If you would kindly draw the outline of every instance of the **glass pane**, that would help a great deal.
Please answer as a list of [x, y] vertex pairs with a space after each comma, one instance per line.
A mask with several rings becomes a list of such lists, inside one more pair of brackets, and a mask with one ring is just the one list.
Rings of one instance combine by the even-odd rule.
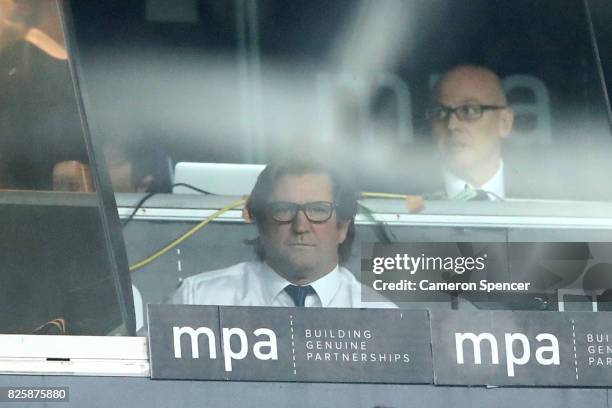
[[[439, 154], [426, 113], [434, 84], [443, 72], [460, 63], [482, 64], [498, 75], [515, 117], [509, 135], [501, 141], [508, 198], [591, 201], [609, 201], [612, 191], [605, 179], [611, 142], [604, 100], [582, 2], [574, 1], [562, 8], [553, 3], [468, 1], [456, 2], [421, 2], [295, 1], [289, 5], [279, 2], [180, 2], [182, 6], [143, 1], [122, 5], [94, 6], [75, 1], [79, 34], [85, 54], [84, 66], [95, 112], [104, 129], [116, 191], [169, 191], [168, 162], [267, 163], [271, 157], [296, 149], [332, 150], [337, 158], [346, 158], [364, 191], [424, 194], [426, 198], [458, 197], [446, 191], [440, 172], [449, 164]], [[117, 18], [92, 26], [89, 22], [94, 10]]]
[[[368, 214], [361, 214], [358, 241], [489, 242], [609, 242], [612, 186], [608, 181], [612, 143], [605, 98], [583, 1], [539, 2], [525, 0], [343, 1], [183, 1], [175, 3], [142, 0], [119, 4], [95, 4], [85, 1], [73, 1], [86, 85], [117, 192], [178, 193], [157, 195], [143, 205], [148, 208], [124, 229], [132, 264], [148, 256], [198, 218], [192, 208], [209, 215], [236, 197], [250, 192], [260, 168], [234, 165], [267, 164], [275, 157], [310, 150], [344, 164], [363, 192], [400, 194], [392, 199], [367, 202], [380, 223], [373, 227]], [[184, 277], [255, 258], [243, 240], [258, 235], [253, 225], [245, 227], [238, 210], [189, 241], [133, 274], [145, 301], [162, 302]], [[494, 90], [494, 95], [459, 94], [459, 80], [447, 81], [449, 90], [440, 91], [449, 71], [460, 66], [478, 80], [467, 91]], [[446, 128], [436, 129], [427, 113], [433, 103], [446, 110]], [[144, 196], [118, 195], [125, 219]], [[356, 248], [348, 268], [357, 274], [360, 259]], [[190, 184], [201, 191], [171, 188], [172, 181]], [[572, 289], [583, 289], [580, 276], [571, 276]], [[488, 120], [486, 132], [472, 127]], [[416, 195], [416, 202], [406, 202], [404, 195]], [[440, 146], [441, 137], [447, 137], [447, 149]], [[448, 130], [452, 121], [461, 131]], [[182, 162], [196, 162], [198, 166], [184, 166]], [[178, 194], [195, 193], [189, 198]]]
[[1, 52], [0, 117], [1, 147], [3, 162], [3, 188], [37, 190], [71, 190], [92, 191], [93, 187], [89, 173], [87, 152], [84, 143], [76, 101], [68, 64], [68, 58], [57, 6], [54, 1], [45, 0], [38, 2], [23, 2], [3, 1], [2, 14], [6, 19], [0, 35]]
[[83, 334], [94, 335], [130, 333], [129, 304], [123, 300], [127, 285], [116, 263], [122, 256], [111, 251], [112, 244], [96, 169], [90, 169], [91, 159], [80, 113], [64, 28], [61, 3], [54, 0], [2, 0], [0, 4], [0, 182], [0, 208], [5, 236], [0, 245], [0, 257], [3, 263], [3, 283], [0, 290], [1, 308], [0, 333]]

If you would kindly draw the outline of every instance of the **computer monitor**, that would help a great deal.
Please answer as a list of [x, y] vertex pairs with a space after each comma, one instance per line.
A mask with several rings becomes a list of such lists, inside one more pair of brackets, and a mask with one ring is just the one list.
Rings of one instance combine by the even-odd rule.
[[[175, 165], [174, 179], [174, 183], [184, 183], [205, 191], [212, 194], [225, 195], [245, 195], [250, 194], [255, 184], [260, 173], [266, 165], [248, 164], [220, 163], [206, 163], [180, 162]], [[198, 192], [183, 186], [175, 186], [172, 193], [191, 194]]]

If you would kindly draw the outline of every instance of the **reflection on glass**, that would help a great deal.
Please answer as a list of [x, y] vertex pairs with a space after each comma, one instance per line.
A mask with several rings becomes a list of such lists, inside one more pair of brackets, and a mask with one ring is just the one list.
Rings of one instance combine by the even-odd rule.
[[[108, 135], [117, 135], [122, 143], [138, 141], [139, 147], [156, 145], [175, 162], [268, 163], [274, 156], [309, 147], [347, 157], [363, 191], [426, 195], [437, 199], [436, 188], [448, 196], [441, 173], [448, 164], [449, 152], [440, 155], [437, 132], [425, 115], [435, 83], [451, 68], [466, 63], [488, 67], [496, 76], [496, 88], [504, 97], [508, 109], [486, 109], [480, 122], [499, 115], [503, 131], [493, 130], [488, 150], [499, 151], [479, 167], [493, 167], [507, 183], [486, 198], [533, 199], [592, 201], [612, 201], [612, 185], [606, 181], [612, 145], [599, 78], [581, 1], [571, 1], [563, 8], [554, 3], [535, 6], [530, 0], [502, 1], [498, 8], [483, 0], [426, 2], [376, 2], [311, 0], [290, 2], [199, 3], [187, 20], [172, 21], [176, 5], [146, 2], [148, 14], [138, 14], [137, 6], [76, 4], [76, 8], [85, 17], [101, 12], [123, 16], [122, 24], [106, 23], [94, 27], [84, 19], [79, 23], [89, 60], [85, 65], [96, 116]], [[466, 136], [450, 138], [454, 150], [464, 149], [453, 160], [469, 155]], [[116, 183], [118, 191], [139, 191], [140, 182]], [[462, 182], [480, 190], [485, 181], [463, 179], [475, 177], [463, 174]], [[479, 105], [492, 105], [496, 97], [479, 99]], [[518, 10], [515, 19], [507, 20], [508, 10]], [[146, 159], [144, 153], [133, 159], [133, 166]], [[561, 32], [554, 27], [572, 27], [571, 32]], [[474, 91], [486, 91], [470, 84]]]
[[2, 136], [0, 148], [2, 162], [0, 187], [6, 189], [61, 190], [68, 191], [93, 191], [88, 165], [88, 161], [80, 124], [74, 90], [70, 75], [58, 6], [54, 0], [1, 0], [0, 6], [0, 132]]
[[[170, 2], [146, 2], [147, 14], [136, 5], [76, 3], [81, 16], [79, 45], [87, 50], [86, 75], [96, 117], [108, 136], [107, 158], [116, 191], [151, 191], [150, 184], [139, 182], [157, 179], [145, 163], [151, 156], [142, 147], [155, 146], [178, 162], [226, 164], [266, 163], [294, 152], [313, 151], [343, 164], [361, 189], [392, 200], [373, 199], [366, 203], [380, 223], [374, 238], [363, 224], [357, 239], [407, 241], [506, 241], [607, 240], [612, 204], [593, 201], [612, 201], [612, 183], [608, 182], [612, 144], [599, 77], [581, 1], [535, 4], [530, 0], [479, 0], [423, 2], [298, 0], [292, 1], [198, 2], [188, 19], [172, 20], [174, 5]], [[246, 249], [221, 226], [212, 224], [203, 235], [207, 245], [197, 245], [197, 254], [181, 247], [182, 253], [198, 270], [179, 271], [180, 278], [247, 260]], [[157, 279], [168, 271], [151, 262], [151, 274], [133, 275], [156, 287], [157, 293], [143, 289], [144, 298], [170, 293], [177, 282]], [[86, 17], [102, 13], [121, 16], [119, 20], [92, 26]], [[426, 117], [432, 102], [445, 109], [446, 116]], [[221, 182], [234, 187], [247, 179], [246, 175], [231, 179], [228, 172]], [[209, 168], [194, 179], [208, 182], [215, 177]], [[143, 234], [131, 236], [135, 247], [144, 248]], [[202, 196], [203, 209], [219, 197]], [[498, 201], [494, 203], [464, 203], [474, 199]], [[220, 248], [232, 250], [204, 252], [200, 248]], [[175, 197], [154, 197], [170, 204]], [[415, 199], [406, 209], [405, 194]], [[579, 227], [587, 231], [579, 239], [575, 229]], [[408, 212], [422, 212], [425, 216], [407, 216]]]
[[78, 102], [68, 57], [61, 16], [61, 2], [53, 0], [0, 0], [0, 190], [0, 211], [3, 221], [4, 239], [0, 240], [0, 258], [2, 262], [2, 284], [0, 288], [0, 333], [101, 335], [133, 333], [132, 302], [126, 263], [109, 226], [109, 210], [104, 188], [94, 189], [89, 162], [87, 143], [78, 108]]

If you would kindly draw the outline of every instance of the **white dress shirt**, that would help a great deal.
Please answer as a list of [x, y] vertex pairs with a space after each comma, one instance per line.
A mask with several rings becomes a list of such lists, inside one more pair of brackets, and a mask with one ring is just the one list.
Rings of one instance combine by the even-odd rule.
[[[503, 161], [501, 161], [497, 171], [489, 180], [480, 186], [475, 186], [463, 180], [447, 170], [444, 171], [444, 178], [447, 197], [452, 198], [466, 191], [466, 187], [473, 189], [477, 189], [493, 193], [501, 198], [505, 198], [504, 169]], [[489, 195], [490, 200], [496, 200], [497, 196]]]
[[[294, 306], [293, 299], [283, 290], [290, 283], [263, 262], [246, 262], [231, 266], [227, 268], [198, 274], [185, 279], [177, 290], [171, 295], [169, 303], [178, 304], [254, 306], [281, 306], [290, 307]], [[316, 293], [305, 297], [305, 307], [382, 308], [395, 308], [396, 306], [371, 289], [361, 284], [349, 270], [343, 267], [336, 266], [334, 270], [310, 284]], [[362, 302], [362, 290], [369, 292], [368, 299], [380, 299], [376, 302]]]

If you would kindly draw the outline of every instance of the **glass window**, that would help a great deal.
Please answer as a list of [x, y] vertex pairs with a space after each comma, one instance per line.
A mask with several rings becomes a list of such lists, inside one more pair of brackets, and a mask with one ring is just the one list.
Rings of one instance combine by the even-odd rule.
[[[446, 192], [438, 173], [449, 164], [439, 153], [426, 112], [432, 99], [432, 88], [442, 73], [459, 64], [481, 64], [499, 76], [514, 117], [510, 132], [501, 143], [508, 198], [607, 201], [612, 193], [604, 178], [610, 141], [605, 101], [583, 4], [575, 1], [562, 9], [555, 4], [534, 4], [528, 1], [510, 2], [378, 2], [338, 1], [331, 5], [327, 2], [297, 1], [288, 6], [277, 2], [234, 3], [200, 2], [187, 12], [189, 19], [174, 17], [174, 6], [144, 1], [126, 5], [89, 6], [76, 2], [77, 14], [84, 16], [79, 30], [90, 94], [106, 136], [131, 155], [144, 146], [154, 151], [131, 160], [140, 163], [153, 156], [145, 175], [168, 167], [159, 160], [160, 151], [175, 162], [266, 163], [272, 157], [295, 148], [331, 149], [337, 157], [347, 156], [351, 170], [359, 174], [360, 187], [365, 190], [420, 194]], [[89, 24], [88, 14], [94, 10], [114, 16], [106, 23]]]
[[[582, 1], [559, 3], [522, 0], [416, 1], [260, 1], [254, 2], [196, 1], [177, 4], [142, 0], [125, 4], [72, 1], [84, 79], [99, 142], [103, 144], [115, 191], [161, 193], [154, 196], [117, 194], [135, 284], [142, 292], [145, 302], [161, 302], [188, 276], [256, 258], [252, 249], [243, 242], [258, 235], [254, 225], [245, 226], [240, 206], [226, 213], [201, 232], [145, 266], [140, 262], [185, 231], [187, 227], [250, 192], [260, 168], [274, 158], [298, 151], [313, 151], [343, 165], [363, 192], [374, 193], [362, 199], [366, 208], [357, 217], [357, 242], [609, 242], [612, 186], [608, 181], [612, 143], [606, 97], [586, 7]], [[583, 290], [583, 273], [561, 279], [569, 289]], [[355, 249], [347, 265], [356, 275], [360, 269], [359, 250]], [[601, 44], [607, 32], [596, 17], [595, 30]], [[591, 258], [582, 272], [605, 258]], [[146, 211], [133, 211], [142, 204]]]
[[64, 29], [61, 4], [53, 0], [19, 1], [8, 0], [0, 2], [0, 197], [4, 236], [0, 244], [0, 257], [3, 263], [3, 283], [0, 290], [1, 308], [0, 333], [77, 334], [97, 335], [133, 333], [134, 318], [124, 250], [121, 237], [110, 232], [115, 215], [111, 196], [104, 192], [98, 172], [92, 168], [91, 146], [84, 132], [85, 126], [80, 114], [78, 93], [73, 76], [73, 67]]

